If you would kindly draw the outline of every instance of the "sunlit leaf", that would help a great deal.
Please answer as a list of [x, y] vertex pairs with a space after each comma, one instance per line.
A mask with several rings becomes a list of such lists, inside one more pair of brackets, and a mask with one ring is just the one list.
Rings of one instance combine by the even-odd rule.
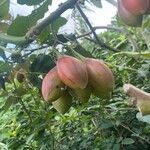
[[34, 10], [33, 10], [31, 14], [27, 16], [17, 16], [17, 17], [12, 23], [8, 29], [7, 34], [17, 36], [22, 36], [26, 34], [26, 33], [30, 28], [31, 27], [36, 24], [36, 22], [40, 19], [44, 17], [45, 11], [46, 13], [48, 9], [48, 5], [51, 4], [51, 0], [46, 0], [40, 7]]
[[130, 138], [126, 138], [122, 140], [122, 144], [125, 145], [129, 145], [134, 143], [135, 141], [132, 139]]
[[38, 5], [42, 2], [44, 1], [42, 0], [17, 0], [17, 3], [20, 4], [24, 5], [25, 4], [30, 6], [33, 5]]
[[1, 0], [0, 3], [0, 18], [6, 17], [8, 14], [9, 8], [10, 0]]

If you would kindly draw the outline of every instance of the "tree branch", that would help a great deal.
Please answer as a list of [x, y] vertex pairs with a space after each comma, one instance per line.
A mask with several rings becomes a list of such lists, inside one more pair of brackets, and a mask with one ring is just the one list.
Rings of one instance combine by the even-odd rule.
[[117, 50], [111, 47], [106, 44], [100, 39], [99, 38], [96, 33], [94, 28], [92, 26], [88, 19], [78, 4], [76, 4], [76, 6], [81, 15], [82, 16], [89, 27], [94, 36], [96, 41], [100, 47], [108, 49], [112, 51], [117, 52]]

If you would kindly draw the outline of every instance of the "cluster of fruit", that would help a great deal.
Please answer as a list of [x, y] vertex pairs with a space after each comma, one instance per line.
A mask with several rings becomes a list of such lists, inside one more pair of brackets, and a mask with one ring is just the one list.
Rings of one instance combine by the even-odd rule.
[[118, 13], [121, 18], [125, 24], [130, 25], [128, 26], [139, 27], [142, 25], [143, 15], [147, 15], [150, 14], [150, 0], [118, 0]]
[[82, 61], [81, 61], [74, 57], [65, 55], [58, 58], [58, 59], [55, 67], [50, 70], [46, 75], [43, 80], [42, 85], [42, 94], [45, 101], [51, 101], [53, 106], [59, 113], [63, 114], [67, 112], [71, 106], [73, 97], [77, 98], [80, 102], [84, 103], [88, 101], [91, 95], [92, 94], [93, 94], [101, 98], [109, 98], [114, 87], [114, 78], [113, 74], [106, 64], [102, 61], [97, 59], [90, 58], [86, 58]]

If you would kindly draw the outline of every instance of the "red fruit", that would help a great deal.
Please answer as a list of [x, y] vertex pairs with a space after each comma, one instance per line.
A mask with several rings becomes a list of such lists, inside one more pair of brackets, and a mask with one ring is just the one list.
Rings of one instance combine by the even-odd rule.
[[131, 13], [135, 15], [143, 15], [147, 10], [149, 6], [150, 1], [148, 0], [121, 0], [123, 5], [125, 8], [126, 9]]
[[93, 89], [94, 94], [102, 98], [106, 98], [110, 97], [110, 95], [114, 87], [114, 77], [112, 72], [104, 62], [100, 60], [89, 58], [87, 58], [85, 63], [86, 63], [88, 75], [89, 77], [89, 83], [92, 87], [94, 90]]
[[118, 2], [118, 13], [120, 17], [124, 23], [130, 26], [136, 27], [140, 27], [142, 25], [142, 21], [143, 17], [142, 15], [137, 15], [139, 16], [135, 15], [134, 15], [127, 10], [122, 3], [122, 1], [120, 0]]
[[58, 76], [57, 72], [57, 68], [55, 67], [49, 71], [44, 78], [42, 84], [42, 94], [45, 101], [54, 101], [58, 99], [62, 94], [63, 92], [64, 84], [63, 84]]
[[84, 89], [87, 85], [88, 81], [88, 77], [86, 68], [85, 64], [84, 64], [77, 59], [73, 57], [69, 56], [63, 56], [59, 58], [57, 62], [57, 66], [58, 74], [60, 78], [65, 84], [71, 88], [76, 89]]
[[65, 114], [69, 109], [71, 106], [72, 102], [72, 98], [70, 94], [66, 92], [60, 97], [60, 98], [53, 102], [52, 103], [53, 107], [61, 114]]

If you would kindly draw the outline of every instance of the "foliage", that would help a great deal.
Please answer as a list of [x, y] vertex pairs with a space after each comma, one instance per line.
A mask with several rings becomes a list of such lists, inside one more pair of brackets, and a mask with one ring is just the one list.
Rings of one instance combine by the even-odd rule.
[[[129, 105], [128, 97], [123, 92], [122, 87], [124, 83], [131, 83], [150, 93], [150, 51], [147, 40], [144, 35], [147, 30], [146, 34], [150, 35], [149, 29], [150, 21], [149, 16], [145, 17], [142, 28], [132, 28], [125, 25], [121, 21], [116, 14], [112, 21], [111, 26], [113, 30], [108, 28], [108, 30], [99, 34], [98, 37], [103, 39], [105, 43], [119, 50], [117, 53], [113, 52], [101, 47], [92, 41], [96, 39], [89, 37], [91, 40], [83, 36], [81, 40], [75, 39], [74, 41], [74, 36], [62, 35], [57, 31], [68, 21], [64, 17], [59, 17], [56, 21], [49, 25], [38, 35], [33, 43], [27, 43], [23, 45], [13, 45], [13, 49], [10, 45], [4, 42], [9, 40], [0, 41], [0, 116], [0, 149], [9, 150], [36, 150], [34, 149], [43, 150], [77, 150], [75, 149], [96, 150], [102, 149], [109, 150], [146, 150], [150, 149], [150, 123], [147, 118], [142, 118], [137, 113], [137, 109], [133, 106]], [[44, 102], [41, 93], [41, 82], [45, 73], [55, 66], [56, 59], [59, 54], [68, 54], [76, 57], [80, 55], [87, 57], [92, 57], [105, 60], [113, 71], [116, 82], [114, 92], [111, 99], [107, 101], [98, 98], [93, 95], [88, 103], [82, 104], [77, 101], [73, 101], [73, 106], [65, 115], [61, 115], [52, 107], [51, 103]], [[37, 5], [29, 16], [18, 16], [14, 19], [8, 12], [8, 3], [4, 8], [4, 4], [0, 2], [0, 8], [3, 8], [5, 13], [0, 16], [0, 31], [17, 37], [24, 36], [28, 30], [42, 18], [48, 9], [48, 5], [51, 5], [51, 0], [44, 1], [38, 0], [26, 1], [18, 0], [18, 4]], [[21, 70], [25, 76], [24, 80], [20, 83], [16, 75]], [[98, 1], [95, 0], [90, 2], [97, 5]], [[79, 24], [81, 18], [75, 17]], [[80, 28], [76, 33], [80, 31], [86, 31]], [[8, 29], [2, 27], [8, 25]], [[11, 41], [17, 38], [13, 36]], [[3, 0], [3, 2], [8, 2], [7, 0]], [[74, 16], [77, 13], [72, 12]], [[83, 2], [82, 6], [86, 7]]]

